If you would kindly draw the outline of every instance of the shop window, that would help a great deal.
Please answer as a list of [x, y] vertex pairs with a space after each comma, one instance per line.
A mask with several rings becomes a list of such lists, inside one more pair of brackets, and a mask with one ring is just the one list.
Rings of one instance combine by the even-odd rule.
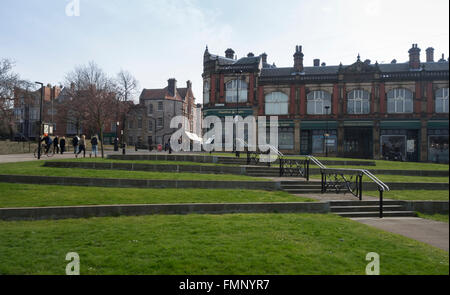
[[332, 113], [331, 112], [331, 94], [325, 91], [313, 91], [307, 94], [307, 114], [313, 114], [320, 115], [327, 114], [326, 107], [325, 109], [326, 106], [330, 107], [328, 110], [328, 114]]
[[294, 128], [292, 127], [280, 127], [278, 133], [278, 143], [279, 149], [288, 150], [293, 150], [294, 148]]
[[405, 160], [406, 156], [406, 135], [381, 135], [381, 152], [384, 159], [389, 160]]
[[449, 135], [448, 129], [442, 130], [428, 130], [428, 160], [432, 162], [439, 163], [449, 163]]
[[[335, 130], [328, 130], [328, 134], [326, 130], [313, 130], [312, 133], [312, 153], [325, 153], [327, 150], [329, 154], [337, 151], [337, 131]], [[325, 135], [327, 134], [328, 136]], [[326, 142], [326, 147], [325, 145]]]

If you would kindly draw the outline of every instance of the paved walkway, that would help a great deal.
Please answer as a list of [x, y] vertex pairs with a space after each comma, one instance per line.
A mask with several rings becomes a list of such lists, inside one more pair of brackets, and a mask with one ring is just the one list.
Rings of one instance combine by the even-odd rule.
[[396, 217], [394, 218], [352, 218], [353, 220], [387, 231], [398, 234], [420, 241], [447, 251], [449, 251], [449, 225], [448, 223], [413, 217]]

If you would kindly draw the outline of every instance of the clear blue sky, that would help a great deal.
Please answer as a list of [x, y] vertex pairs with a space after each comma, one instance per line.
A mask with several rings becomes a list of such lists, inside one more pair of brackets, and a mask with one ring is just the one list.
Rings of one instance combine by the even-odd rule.
[[197, 101], [201, 103], [202, 61], [205, 45], [209, 46], [210, 52], [223, 55], [225, 50], [230, 47], [234, 49], [239, 58], [251, 51], [257, 55], [266, 52], [270, 63], [275, 62], [278, 67], [292, 66], [295, 45], [302, 45], [305, 56], [305, 65], [312, 65], [313, 58], [318, 58], [330, 65], [354, 63], [358, 54], [375, 62], [389, 62], [394, 58], [401, 62], [408, 60], [408, 49], [416, 42], [422, 50], [420, 59], [425, 60], [425, 49], [430, 46], [435, 47], [435, 59], [439, 59], [443, 52], [447, 59], [449, 52], [449, 0], [334, 0], [278, 0], [240, 1], [232, 0], [80, 0], [80, 16], [70, 17], [66, 15], [66, 6], [71, 0], [0, 0], [0, 58], [13, 58], [16, 62], [16, 71], [25, 79], [54, 84], [64, 81], [64, 76], [76, 66], [93, 60], [109, 74], [116, 74], [121, 68], [129, 71], [139, 80], [141, 88], [161, 88], [165, 86], [168, 78], [175, 77], [180, 87], [185, 87], [187, 79], [192, 80]]

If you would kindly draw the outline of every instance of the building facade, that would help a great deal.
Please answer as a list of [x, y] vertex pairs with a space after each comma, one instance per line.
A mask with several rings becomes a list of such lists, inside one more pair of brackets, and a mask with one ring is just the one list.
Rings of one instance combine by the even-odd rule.
[[195, 98], [192, 91], [192, 83], [187, 80], [185, 88], [177, 88], [177, 81], [173, 78], [168, 80], [167, 87], [159, 89], [143, 89], [139, 99], [139, 104], [133, 106], [128, 115], [126, 121], [125, 138], [128, 145], [133, 145], [147, 148], [149, 147], [156, 148], [160, 143], [163, 147], [169, 141], [170, 137], [177, 129], [170, 127], [170, 123], [173, 117], [178, 116], [184, 116], [188, 118], [190, 127], [189, 131], [193, 133], [199, 116], [197, 106], [195, 103]]
[[249, 115], [260, 116], [278, 116], [279, 124], [279, 150], [287, 154], [308, 154], [360, 158], [389, 159], [400, 158], [406, 161], [448, 162], [448, 142], [449, 62], [442, 57], [439, 61], [434, 61], [434, 49], [430, 47], [426, 51], [426, 61], [421, 63], [420, 50], [415, 43], [409, 51], [409, 61], [400, 64], [395, 60], [387, 64], [372, 63], [369, 59], [362, 61], [359, 55], [354, 63], [349, 65], [329, 66], [317, 59], [313, 59], [313, 66], [304, 66], [302, 46], [296, 46], [293, 58], [293, 66], [280, 68], [267, 62], [267, 53], [256, 56], [252, 53], [237, 60], [232, 49], [227, 49], [224, 56], [214, 55], [206, 48], [203, 61], [203, 117], [213, 115], [221, 117], [238, 115], [245, 117]]

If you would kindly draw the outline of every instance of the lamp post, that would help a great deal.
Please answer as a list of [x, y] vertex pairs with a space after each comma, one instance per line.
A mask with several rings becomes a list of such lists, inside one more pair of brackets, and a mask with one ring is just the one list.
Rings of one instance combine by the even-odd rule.
[[236, 108], [235, 125], [235, 129], [236, 131], [234, 135], [234, 144], [235, 156], [239, 158], [240, 154], [237, 148], [237, 142], [236, 144], [237, 139], [238, 125], [238, 120], [237, 116], [239, 116], [239, 90], [241, 82], [241, 78], [242, 70], [236, 70], [235, 72], [237, 76], [237, 95]]
[[331, 106], [325, 106], [326, 114], [326, 132], [324, 136], [325, 136], [325, 147], [326, 157], [328, 157], [328, 140], [329, 136], [328, 123], [328, 111], [330, 107]]
[[40, 159], [41, 155], [41, 144], [40, 144], [42, 129], [42, 123], [43, 105], [43, 83], [41, 82], [35, 82], [35, 84], [39, 84], [41, 86], [40, 103], [39, 118], [39, 122], [38, 141], [38, 159]]

